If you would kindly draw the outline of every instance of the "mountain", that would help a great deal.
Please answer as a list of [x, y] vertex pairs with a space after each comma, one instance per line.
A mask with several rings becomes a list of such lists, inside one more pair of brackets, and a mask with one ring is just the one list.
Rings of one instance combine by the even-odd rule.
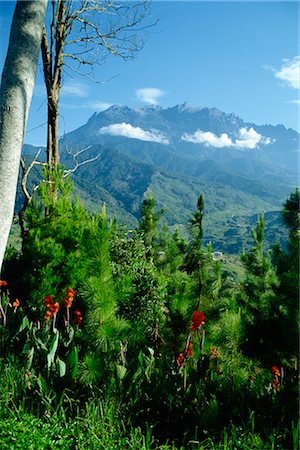
[[186, 175], [197, 176], [201, 162], [209, 160], [221, 163], [223, 167], [252, 178], [292, 184], [296, 183], [297, 177], [298, 150], [299, 136], [297, 132], [280, 125], [275, 127], [270, 125], [257, 125], [245, 122], [234, 114], [227, 114], [215, 108], [192, 108], [184, 104], [170, 108], [152, 107], [136, 109], [131, 109], [125, 106], [113, 106], [105, 111], [93, 115], [85, 125], [64, 136], [60, 143], [65, 146], [101, 145], [108, 148], [118, 149], [123, 153], [167, 170]]
[[234, 114], [227, 114], [215, 108], [193, 108], [184, 103], [171, 108], [151, 107], [132, 109], [125, 106], [113, 106], [102, 112], [93, 114], [86, 124], [64, 136], [60, 142], [63, 163], [67, 166], [72, 165], [71, 153], [79, 152], [77, 159], [83, 161], [92, 157], [98, 157], [94, 162], [80, 166], [74, 175], [76, 189], [91, 210], [99, 210], [101, 203], [106, 202], [112, 215], [116, 215], [120, 222], [136, 225], [140, 215], [140, 208], [145, 192], [152, 192], [159, 207], [167, 209], [163, 219], [172, 228], [178, 227], [184, 232], [201, 192], [205, 194], [206, 211], [205, 228], [206, 241], [212, 240], [215, 250], [234, 252], [241, 251], [243, 245], [249, 245], [250, 228], [255, 222], [258, 213], [266, 212], [267, 235], [270, 241], [283, 236], [279, 212], [285, 199], [297, 184], [298, 176], [299, 133], [280, 125], [259, 125], [245, 122]]

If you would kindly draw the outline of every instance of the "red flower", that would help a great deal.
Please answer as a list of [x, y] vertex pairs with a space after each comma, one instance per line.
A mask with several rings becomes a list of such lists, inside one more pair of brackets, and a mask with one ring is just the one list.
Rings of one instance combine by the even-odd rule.
[[278, 393], [280, 386], [280, 382], [278, 378], [279, 377], [281, 376], [279, 369], [277, 366], [272, 366], [271, 369], [270, 369], [273, 376], [273, 381], [272, 386]]
[[73, 297], [72, 299], [70, 298], [64, 298], [63, 301], [65, 304], [66, 308], [70, 308], [72, 305]]
[[278, 379], [276, 377], [273, 381], [272, 386], [277, 392], [279, 391], [280, 387], [280, 383]]
[[13, 306], [15, 310], [19, 307], [20, 303], [19, 299], [15, 299], [13, 303]]
[[44, 315], [45, 320], [49, 320], [52, 315], [50, 311], [48, 309]]
[[72, 288], [68, 288], [66, 295], [66, 299], [65, 297], [63, 300], [66, 306], [66, 308], [70, 308], [72, 305], [73, 300], [76, 292], [77, 291]]
[[270, 369], [273, 376], [278, 376], [280, 377], [281, 375], [279, 370], [277, 366], [272, 366], [271, 369]]
[[0, 286], [8, 286], [8, 282], [4, 280], [0, 280]]
[[53, 298], [49, 295], [47, 295], [44, 299], [44, 305], [49, 308], [54, 304], [54, 302]]
[[50, 307], [50, 311], [52, 314], [53, 315], [58, 312], [59, 308], [59, 304], [60, 303], [57, 302], [53, 303]]
[[54, 299], [49, 295], [44, 298], [44, 304], [48, 309], [45, 314], [44, 317], [48, 321], [50, 317], [55, 315], [59, 310], [60, 305], [59, 304], [58, 302], [54, 302]]
[[184, 362], [185, 358], [184, 359], [184, 354], [182, 353], [180, 353], [177, 358], [176, 362], [178, 367], [179, 367], [179, 369]]
[[193, 356], [193, 344], [190, 342], [189, 342], [182, 352], [179, 354], [176, 360], [176, 362], [179, 369], [185, 362], [188, 358]]
[[217, 347], [212, 347], [210, 354], [210, 359], [217, 359], [220, 355], [220, 354]]
[[79, 310], [75, 310], [74, 313], [73, 323], [77, 325], [80, 325], [83, 319], [82, 316], [81, 312]]
[[72, 288], [68, 288], [67, 292], [67, 296], [69, 299], [73, 299], [74, 295], [75, 297], [76, 290], [75, 290]]
[[205, 322], [206, 318], [203, 312], [201, 312], [195, 311], [192, 316], [192, 323], [190, 327], [190, 330], [195, 331], [193, 330], [198, 330]]

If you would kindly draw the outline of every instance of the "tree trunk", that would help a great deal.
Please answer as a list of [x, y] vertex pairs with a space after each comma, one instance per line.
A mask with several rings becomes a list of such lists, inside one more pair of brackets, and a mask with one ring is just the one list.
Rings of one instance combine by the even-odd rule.
[[22, 147], [25, 129], [34, 86], [37, 65], [47, 4], [47, 0], [30, 0], [26, 1], [18, 0], [16, 6], [12, 23], [8, 50], [2, 77], [0, 91], [0, 273], [13, 217], [17, 182]]
[[58, 102], [54, 101], [48, 101], [48, 119], [47, 142], [47, 162], [51, 169], [56, 169], [59, 163], [58, 139]]

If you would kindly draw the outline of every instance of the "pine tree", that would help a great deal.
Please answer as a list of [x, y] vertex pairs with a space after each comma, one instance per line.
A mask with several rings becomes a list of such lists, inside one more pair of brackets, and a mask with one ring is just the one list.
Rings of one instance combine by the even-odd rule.
[[188, 273], [193, 273], [195, 277], [196, 283], [194, 290], [194, 294], [197, 299], [198, 297], [198, 303], [197, 310], [201, 304], [201, 296], [204, 282], [205, 274], [205, 264], [206, 256], [204, 251], [202, 247], [203, 231], [203, 227], [202, 223], [204, 215], [204, 196], [205, 195], [201, 194], [198, 199], [197, 204], [197, 208], [190, 222], [190, 230], [192, 235], [192, 239], [190, 243], [190, 247], [187, 254], [186, 261], [186, 269]]
[[246, 270], [246, 277], [243, 286], [244, 295], [240, 302], [243, 307], [243, 313], [246, 329], [246, 349], [250, 354], [259, 356], [264, 360], [274, 354], [274, 323], [277, 319], [279, 314], [279, 303], [276, 294], [276, 290], [279, 283], [275, 268], [272, 263], [272, 251], [265, 252], [263, 248], [264, 238], [264, 216], [258, 218], [256, 230], [252, 230], [254, 245], [250, 251], [242, 255], [242, 261]]
[[288, 247], [286, 251], [282, 250], [277, 244], [274, 249], [274, 263], [277, 267], [277, 271], [280, 283], [277, 291], [277, 295], [280, 301], [282, 314], [277, 326], [280, 347], [282, 354], [289, 358], [292, 354], [296, 359], [298, 356], [299, 348], [298, 344], [299, 322], [299, 268], [300, 254], [299, 256], [300, 224], [299, 190], [297, 188], [285, 202], [282, 212], [284, 222], [288, 229], [289, 234]]
[[161, 217], [164, 213], [164, 209], [158, 210], [160, 211], [155, 211], [155, 201], [151, 193], [149, 197], [144, 199], [142, 207], [139, 229], [143, 237], [146, 250], [146, 254], [147, 258], [151, 259], [154, 257], [155, 249], [155, 241], [158, 233], [157, 226]]

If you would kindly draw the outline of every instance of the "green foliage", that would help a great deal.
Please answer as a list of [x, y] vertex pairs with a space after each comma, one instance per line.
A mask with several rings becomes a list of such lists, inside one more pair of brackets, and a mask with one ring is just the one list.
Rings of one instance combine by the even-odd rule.
[[143, 238], [146, 249], [146, 255], [149, 257], [153, 257], [154, 253], [154, 246], [155, 240], [157, 236], [157, 226], [161, 217], [165, 210], [160, 210], [159, 212], [155, 212], [155, 202], [153, 197], [150, 193], [149, 197], [144, 199], [143, 202], [141, 214], [140, 224], [139, 228]]
[[[242, 260], [246, 270], [246, 278], [243, 284], [243, 294], [239, 299], [240, 304], [242, 305], [245, 318], [247, 341], [246, 347], [252, 356], [259, 356], [262, 360], [267, 362], [272, 366], [276, 357], [273, 353], [274, 349], [273, 338], [275, 322], [281, 314], [280, 307], [276, 293], [279, 282], [276, 270], [272, 263], [272, 255], [271, 251], [265, 252], [263, 248], [264, 234], [264, 217], [258, 218], [256, 230], [252, 230], [254, 245], [250, 251], [242, 255]], [[273, 358], [273, 362], [270, 358]]]
[[[54, 442], [51, 427], [62, 437], [56, 444], [63, 447], [68, 426], [73, 448], [175, 448], [182, 445], [186, 448], [234, 448], [240, 446], [260, 448], [267, 442], [271, 449], [275, 441], [289, 445], [297, 432], [296, 425], [290, 433], [285, 431], [296, 418], [297, 386], [294, 366], [297, 360], [294, 343], [283, 335], [282, 321], [288, 327], [295, 310], [295, 286], [290, 283], [296, 269], [295, 232], [290, 234], [290, 244], [286, 253], [278, 247], [273, 253], [264, 249], [264, 218], [260, 217], [252, 235], [254, 243], [251, 249], [242, 255], [243, 270], [238, 277], [233, 277], [224, 271], [221, 261], [214, 261], [211, 245], [204, 246], [204, 197], [200, 196], [191, 224], [191, 239], [187, 242], [178, 231], [172, 232], [166, 227], [157, 227], [161, 212], [157, 213], [153, 196], [144, 201], [139, 228], [129, 230], [108, 219], [105, 206], [98, 214], [89, 214], [77, 200], [73, 201], [70, 180], [62, 180], [62, 172], [59, 168], [54, 178], [57, 185], [56, 197], [45, 181], [26, 215], [27, 232], [20, 251], [8, 253], [1, 287], [1, 329], [2, 356], [13, 355], [10, 359], [0, 361], [5, 367], [0, 376], [3, 389], [2, 405], [14, 416], [23, 415], [26, 429], [27, 413], [41, 419], [42, 433], [36, 432], [36, 440], [42, 448]], [[65, 412], [64, 425], [56, 425], [49, 416], [58, 417], [59, 411]], [[5, 431], [3, 445], [8, 445], [14, 437]], [[12, 387], [10, 376], [15, 377], [18, 383]], [[285, 266], [289, 257], [291, 262], [290, 267]], [[0, 415], [6, 428], [5, 416]], [[293, 209], [289, 202], [285, 209]]]
[[285, 223], [289, 229], [289, 235], [291, 240], [297, 240], [297, 236], [299, 239], [300, 219], [300, 206], [299, 191], [297, 187], [294, 192], [292, 192], [290, 196], [286, 201], [283, 208], [282, 213], [283, 218]]

